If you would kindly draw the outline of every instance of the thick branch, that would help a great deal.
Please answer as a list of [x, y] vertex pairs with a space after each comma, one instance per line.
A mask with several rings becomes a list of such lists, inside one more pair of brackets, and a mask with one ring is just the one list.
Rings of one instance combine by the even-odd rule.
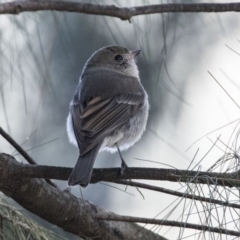
[[22, 12], [28, 12], [48, 10], [75, 12], [89, 14], [107, 16], [115, 17], [119, 18], [123, 20], [128, 20], [132, 17], [139, 15], [144, 15], [160, 13], [169, 12], [227, 12], [231, 11], [238, 12], [240, 11], [240, 3], [207, 3], [185, 4], [161, 4], [153, 5], [139, 6], [128, 8], [127, 7], [121, 8], [117, 7], [113, 5], [104, 5], [90, 4], [77, 2], [71, 1], [73, 2], [41, 0], [43, 1], [17, 1], [6, 3], [0, 4], [0, 14], [18, 14]]
[[85, 239], [112, 240], [125, 239], [137, 239], [141, 240], [150, 239], [164, 240], [165, 238], [155, 234], [148, 230], [144, 229], [137, 225], [132, 223], [120, 223], [111, 221], [109, 222], [98, 220], [94, 218], [95, 214], [103, 215], [107, 212], [105, 210], [85, 200], [76, 198], [75, 196], [67, 192], [61, 191], [48, 184], [44, 180], [38, 179], [29, 179], [23, 176], [15, 175], [13, 169], [17, 169], [21, 165], [10, 156], [5, 154], [0, 154], [0, 191], [9, 196], [21, 205], [26, 209], [48, 221], [62, 228], [67, 231], [80, 236]]
[[[68, 231], [78, 235], [92, 237], [100, 235], [99, 239], [119, 239], [113, 234], [117, 233], [112, 229], [118, 229], [118, 234], [135, 236], [127, 239], [142, 239], [135, 233], [141, 229], [136, 225], [125, 225], [128, 223], [104, 222], [100, 222], [96, 221], [96, 217], [103, 220], [116, 220], [114, 221], [140, 222], [173, 226], [180, 226], [181, 223], [170, 221], [166, 221], [151, 219], [134, 218], [121, 216], [111, 213], [107, 213], [102, 209], [92, 204], [81, 199], [77, 199], [72, 195], [66, 192], [62, 192], [50, 186], [43, 181], [35, 178], [51, 178], [55, 179], [66, 180], [71, 172], [71, 168], [67, 168], [43, 166], [30, 165], [18, 163], [14, 158], [6, 154], [0, 154], [0, 190], [14, 199], [25, 208], [52, 223]], [[231, 187], [235, 183], [240, 181], [237, 174], [228, 174], [204, 172], [197, 172], [180, 170], [164, 169], [154, 169], [132, 168], [126, 170], [123, 176], [120, 175], [120, 169], [95, 169], [93, 175], [92, 182], [96, 182], [102, 180], [123, 183], [125, 182], [118, 179], [130, 178], [160, 180], [199, 182], [212, 183], [217, 184], [219, 179], [225, 187], [228, 183]], [[228, 234], [239, 236], [237, 232], [218, 228], [211, 228], [188, 223], [187, 228], [192, 228], [201, 230]], [[136, 183], [127, 181], [126, 184], [136, 185]], [[200, 197], [195, 200], [209, 201]], [[147, 188], [146, 186], [140, 183], [139, 187]], [[131, 232], [126, 234], [126, 228]], [[235, 208], [240, 206], [231, 206]], [[146, 232], [147, 235], [152, 233]], [[221, 204], [220, 201], [216, 204]]]
[[[155, 180], [177, 182], [184, 182], [197, 184], [202, 183], [200, 184], [217, 185], [227, 187], [240, 187], [240, 177], [238, 173], [224, 173], [192, 171], [173, 169], [142, 168], [127, 168], [121, 176], [119, 168], [109, 168], [107, 169], [94, 169], [92, 176], [91, 183], [96, 183], [102, 181], [107, 181], [112, 182], [125, 179], [134, 179], [151, 180]], [[11, 173], [10, 174], [17, 176], [21, 178], [22, 176], [30, 178], [40, 178], [62, 180], [67, 180], [72, 170], [71, 168], [60, 167], [46, 166], [33, 165], [18, 163], [10, 169]], [[11, 155], [0, 154], [6, 158], [12, 159]]]

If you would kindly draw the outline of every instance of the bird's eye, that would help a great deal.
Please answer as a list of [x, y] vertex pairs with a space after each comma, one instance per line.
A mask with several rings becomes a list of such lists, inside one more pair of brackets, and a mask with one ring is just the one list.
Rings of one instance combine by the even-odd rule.
[[115, 58], [115, 60], [119, 61], [123, 60], [123, 57], [120, 55], [116, 55]]

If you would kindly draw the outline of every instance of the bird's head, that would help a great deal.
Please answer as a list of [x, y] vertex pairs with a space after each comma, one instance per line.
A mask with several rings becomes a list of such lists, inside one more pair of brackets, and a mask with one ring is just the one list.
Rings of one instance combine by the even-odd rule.
[[106, 68], [126, 74], [134, 77], [138, 77], [139, 73], [138, 74], [138, 69], [136, 63], [136, 59], [139, 54], [140, 54], [141, 50], [139, 50], [131, 51], [123, 47], [119, 46], [108, 46], [100, 49], [93, 54], [87, 62], [85, 68]]

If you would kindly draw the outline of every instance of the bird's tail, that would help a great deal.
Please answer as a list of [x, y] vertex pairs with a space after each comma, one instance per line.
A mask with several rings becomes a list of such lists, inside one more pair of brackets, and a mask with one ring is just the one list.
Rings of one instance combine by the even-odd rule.
[[98, 144], [88, 152], [82, 156], [80, 155], [75, 166], [72, 171], [70, 176], [68, 180], [68, 184], [69, 186], [73, 186], [79, 184], [83, 187], [87, 187], [90, 181], [92, 173], [94, 163], [101, 144]]

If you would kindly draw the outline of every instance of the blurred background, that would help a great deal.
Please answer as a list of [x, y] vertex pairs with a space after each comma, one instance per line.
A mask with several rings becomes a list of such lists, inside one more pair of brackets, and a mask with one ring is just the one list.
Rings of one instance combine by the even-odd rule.
[[[240, 104], [239, 90], [240, 62], [240, 41], [239, 35], [240, 17], [239, 13], [167, 13], [133, 17], [130, 23], [116, 18], [63, 12], [45, 11], [15, 15], [0, 15], [0, 125], [41, 165], [65, 166], [73, 167], [78, 157], [78, 149], [71, 145], [68, 141], [65, 125], [70, 101], [77, 85], [83, 66], [93, 52], [106, 45], [121, 45], [131, 50], [142, 49], [142, 53], [138, 59], [141, 81], [149, 95], [151, 109], [147, 128], [141, 140], [130, 149], [122, 154], [129, 167], [149, 167], [187, 169], [192, 161], [190, 169], [206, 171], [227, 151], [226, 145], [231, 146], [231, 151], [238, 149], [237, 138], [239, 109], [218, 84], [210, 74], [211, 73], [236, 102]], [[191, 206], [188, 201], [164, 194], [141, 189], [144, 199], [136, 188], [101, 182], [82, 189], [76, 187], [72, 189], [72, 193], [117, 214], [143, 217], [185, 221], [201, 224], [205, 223], [203, 209], [195, 203]], [[209, 239], [217, 234], [201, 235], [197, 231], [175, 228], [147, 225], [147, 227], [169, 239], [192, 239], [200, 236], [204, 239]], [[218, 223], [237, 231], [239, 212], [230, 213], [219, 209], [217, 218], [211, 220], [212, 227]], [[111, 4], [121, 7], [165, 3], [194, 3], [210, 1], [132, 1], [103, 1], [88, 1], [88, 3]], [[119, 167], [121, 162], [118, 154], [100, 153], [93, 167], [98, 168]], [[78, 238], [66, 233], [22, 209], [21, 212], [28, 214], [44, 226], [69, 240]], [[4, 139], [0, 137], [0, 151], [14, 155], [20, 162], [26, 162]], [[150, 184], [176, 190], [186, 191], [187, 187], [178, 183], [145, 181]], [[231, 160], [220, 166], [224, 169], [237, 168], [236, 163]], [[67, 188], [67, 182], [55, 181], [61, 189]], [[208, 188], [202, 191], [209, 197], [212, 191]], [[219, 136], [221, 140], [213, 148], [213, 144]], [[234, 218], [236, 225], [231, 225]], [[223, 2], [238, 2], [226, 0]], [[211, 215], [217, 214], [207, 211]], [[237, 201], [238, 196], [232, 201]]]

